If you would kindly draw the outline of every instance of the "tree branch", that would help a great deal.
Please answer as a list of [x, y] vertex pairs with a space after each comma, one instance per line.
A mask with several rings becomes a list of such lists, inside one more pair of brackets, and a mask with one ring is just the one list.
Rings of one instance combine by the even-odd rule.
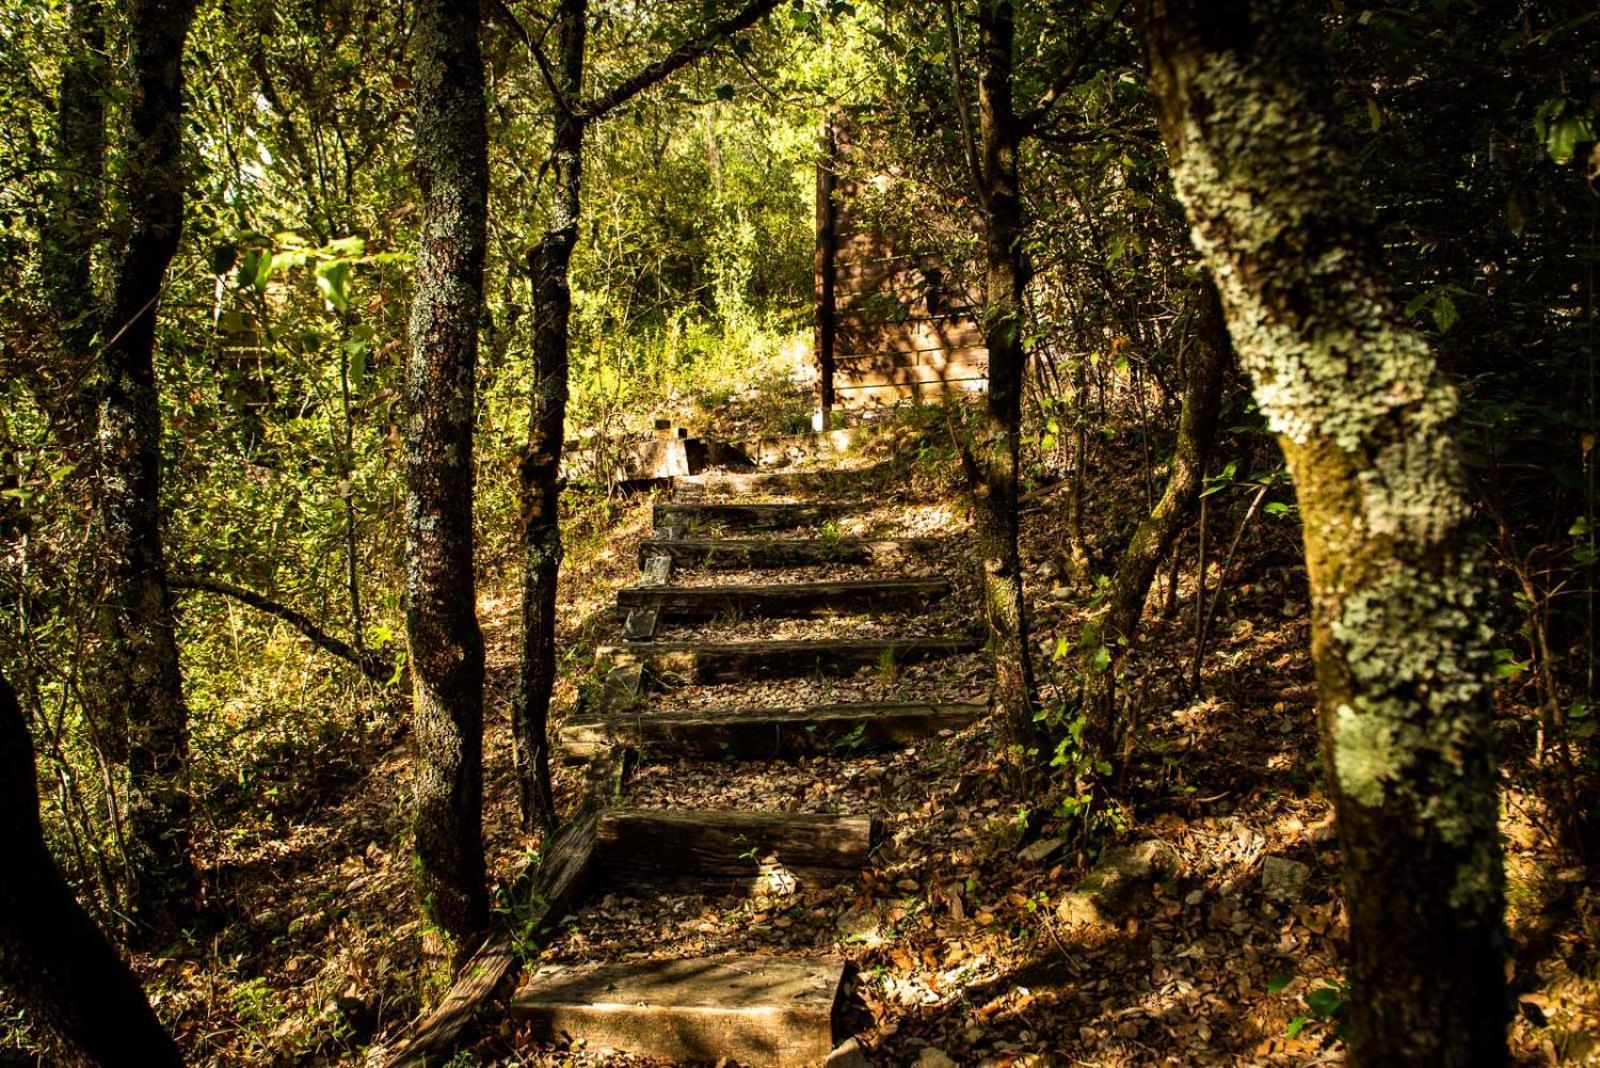
[[952, 82], [952, 90], [958, 115], [961, 138], [974, 190], [982, 208], [988, 211], [988, 202], [985, 179], [973, 131], [961, 69], [961, 50], [958, 24], [953, 0], [944, 0], [943, 7], [948, 37]]
[[563, 114], [572, 115], [571, 104], [556, 83], [553, 71], [539, 41], [535, 40], [503, 0], [491, 0], [487, 6], [488, 13], [507, 25], [523, 43], [533, 57], [543, 79], [557, 106]]
[[683, 67], [699, 59], [721, 40], [750, 27], [776, 8], [783, 0], [748, 0], [740, 10], [727, 18], [713, 22], [681, 43], [672, 53], [641, 69], [600, 96], [583, 102], [577, 109], [578, 116], [585, 120], [597, 120]]
[[173, 590], [207, 592], [229, 597], [285, 622], [299, 631], [317, 647], [354, 665], [369, 679], [380, 684], [387, 684], [394, 676], [396, 664], [391, 660], [371, 651], [359, 650], [343, 640], [325, 631], [307, 616], [297, 610], [274, 601], [254, 591], [218, 580], [199, 577], [173, 577], [168, 584]]
[[1074, 81], [1085, 63], [1098, 52], [1128, 1], [1118, 0], [1116, 4], [1094, 28], [1089, 39], [1078, 51], [1071, 62], [1058, 75], [1030, 109], [1018, 118], [1025, 135], [1033, 133], [1048, 117], [1051, 110]]

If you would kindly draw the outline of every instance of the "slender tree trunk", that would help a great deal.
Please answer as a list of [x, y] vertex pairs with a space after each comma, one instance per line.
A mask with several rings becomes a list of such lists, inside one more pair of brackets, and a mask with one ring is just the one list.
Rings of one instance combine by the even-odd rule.
[[177, 1046], [159, 1023], [135, 977], [74, 896], [48, 851], [40, 822], [34, 750], [15, 692], [0, 676], [0, 854], [7, 859], [0, 867], [0, 984], [37, 1019], [94, 1062], [107, 1068], [159, 1068], [183, 1064]]
[[72, 453], [87, 453], [95, 430], [94, 340], [99, 324], [92, 275], [92, 256], [103, 235], [102, 185], [105, 171], [107, 79], [102, 5], [97, 0], [76, 0], [69, 8], [69, 53], [63, 60], [59, 88], [55, 153], [56, 167], [49, 208], [41, 232], [42, 274], [61, 323], [63, 395], [52, 404], [56, 432]]
[[105, 655], [99, 678], [102, 706], [126, 717], [125, 754], [129, 777], [126, 819], [133, 885], [129, 912], [148, 937], [166, 937], [197, 908], [198, 878], [190, 856], [191, 799], [188, 790], [188, 723], [161, 532], [162, 433], [154, 355], [157, 312], [166, 271], [181, 238], [186, 177], [182, 163], [182, 62], [185, 40], [196, 9], [193, 0], [134, 0], [130, 10], [132, 96], [124, 152], [129, 220], [127, 239], [113, 256], [111, 300], [103, 326], [102, 388], [98, 432], [98, 466], [102, 556], [109, 586], [99, 628]]
[[556, 17], [557, 51], [554, 79], [563, 99], [554, 104], [552, 159], [554, 195], [548, 228], [530, 257], [535, 381], [532, 388], [527, 449], [520, 463], [522, 543], [524, 568], [520, 671], [513, 709], [513, 740], [524, 830], [553, 829], [557, 822], [551, 786], [547, 721], [556, 670], [555, 620], [558, 576], [563, 553], [559, 523], [560, 467], [568, 392], [568, 355], [571, 302], [568, 273], [580, 218], [582, 157], [585, 122], [575, 111], [582, 89], [586, 42], [587, 0], [562, 0]]
[[972, 456], [977, 476], [976, 530], [982, 571], [983, 593], [996, 674], [996, 699], [1012, 744], [1025, 751], [1040, 744], [1036, 722], [1036, 684], [1031, 658], [1020, 553], [1018, 496], [1021, 413], [1025, 368], [1023, 343], [1022, 209], [1018, 178], [1018, 153], [1022, 130], [1013, 108], [1014, 8], [1011, 0], [980, 0], [978, 9], [981, 67], [979, 82], [979, 167], [985, 213], [986, 304], [982, 321], [989, 355], [989, 385], [981, 425]]
[[1365, 1066], [1493, 1066], [1506, 1061], [1502, 869], [1491, 744], [1490, 666], [1482, 553], [1468, 530], [1470, 505], [1455, 436], [1459, 399], [1425, 340], [1404, 319], [1382, 281], [1382, 261], [1353, 165], [1339, 147], [1316, 23], [1288, 0], [1155, 0], [1148, 29], [1153, 81], [1176, 183], [1202, 254], [1217, 279], [1234, 345], [1295, 480], [1304, 525], [1324, 754], [1340, 824], [1350, 928], [1350, 1064]]
[[[1172, 458], [1170, 475], [1160, 500], [1137, 528], [1124, 551], [1099, 616], [1091, 622], [1092, 632], [1086, 650], [1087, 697], [1085, 741], [1095, 761], [1120, 767], [1122, 727], [1115, 717], [1115, 681], [1118, 665], [1135, 644], [1147, 597], [1156, 572], [1192, 519], [1215, 438], [1230, 350], [1219, 297], [1213, 283], [1207, 278], [1197, 300], [1177, 439]], [[1102, 645], [1111, 651], [1109, 659], [1098, 653]]]
[[414, 826], [421, 902], [430, 919], [464, 952], [489, 921], [482, 830], [483, 643], [476, 614], [473, 534], [475, 381], [485, 253], [488, 170], [480, 9], [476, 1], [418, 0], [415, 37], [416, 152], [424, 209], [411, 320], [407, 381], [410, 415], [405, 446], [407, 481], [407, 629], [413, 680], [413, 711], [417, 752]]

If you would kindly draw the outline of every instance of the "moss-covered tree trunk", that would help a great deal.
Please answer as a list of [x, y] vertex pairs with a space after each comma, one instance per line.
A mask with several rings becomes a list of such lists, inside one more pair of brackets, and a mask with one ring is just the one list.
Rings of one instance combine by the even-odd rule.
[[481, 826], [484, 650], [476, 613], [473, 534], [475, 381], [485, 250], [488, 163], [480, 11], [476, 0], [419, 0], [414, 40], [415, 126], [416, 157], [424, 204], [411, 319], [407, 385], [410, 415], [406, 436], [406, 595], [416, 749], [414, 830], [420, 895], [425, 912], [460, 952], [489, 922]]
[[1122, 555], [1100, 613], [1091, 620], [1084, 656], [1087, 725], [1083, 736], [1095, 763], [1120, 768], [1126, 726], [1115, 713], [1115, 682], [1121, 662], [1135, 644], [1148, 593], [1159, 565], [1168, 558], [1177, 539], [1192, 520], [1215, 439], [1224, 383], [1231, 356], [1219, 295], [1209, 277], [1203, 283], [1193, 307], [1179, 428], [1167, 483], [1159, 501], [1137, 528]]
[[553, 74], [561, 98], [553, 103], [552, 167], [554, 189], [548, 228], [528, 258], [532, 299], [532, 347], [535, 377], [531, 394], [528, 443], [520, 464], [523, 583], [520, 670], [513, 708], [513, 740], [524, 830], [553, 829], [557, 823], [549, 772], [548, 712], [556, 674], [555, 622], [558, 578], [563, 551], [559, 523], [560, 469], [568, 394], [568, 359], [571, 304], [569, 266], [578, 231], [585, 121], [575, 110], [581, 97], [586, 44], [587, 0], [562, 0], [556, 17], [557, 53]]
[[127, 763], [129, 796], [125, 824], [133, 883], [129, 911], [144, 938], [166, 938], [197, 906], [198, 880], [190, 855], [191, 800], [188, 787], [188, 723], [161, 532], [162, 430], [154, 357], [157, 317], [164, 279], [181, 237], [186, 176], [182, 162], [183, 51], [195, 10], [193, 0], [136, 0], [129, 12], [131, 99], [123, 148], [127, 210], [126, 235], [112, 256], [112, 292], [103, 322], [96, 475], [100, 510], [100, 547], [107, 587], [98, 627], [102, 657], [95, 679], [96, 701], [126, 724], [119, 746]]
[[1022, 261], [1023, 218], [1018, 173], [1019, 144], [1023, 133], [1013, 102], [1015, 15], [1011, 0], [979, 0], [977, 20], [981, 63], [979, 82], [979, 169], [985, 228], [985, 306], [982, 320], [989, 360], [988, 391], [971, 457], [976, 467], [976, 527], [984, 602], [996, 678], [996, 702], [1012, 744], [1026, 750], [1037, 745], [1036, 684], [1031, 657], [1019, 541], [1019, 488], [1021, 411], [1026, 362], [1022, 339], [1024, 279]]
[[5, 677], [0, 677], [0, 855], [6, 858], [0, 866], [0, 983], [30, 1014], [95, 1063], [110, 1068], [161, 1068], [183, 1064], [177, 1047], [159, 1023], [135, 977], [78, 902], [52, 860], [42, 833], [33, 746], [15, 694]]
[[1156, 0], [1147, 26], [1154, 84], [1178, 193], [1187, 208], [1200, 249], [1218, 282], [1236, 354], [1284, 451], [1295, 483], [1304, 525], [1323, 746], [1339, 820], [1350, 931], [1350, 1062], [1359, 1066], [1493, 1066], [1506, 1058], [1501, 864], [1493, 767], [1485, 568], [1471, 534], [1466, 484], [1455, 440], [1459, 400], [1424, 338], [1405, 321], [1383, 282], [1383, 265], [1352, 161], [1340, 151], [1315, 23], [1291, 0]]

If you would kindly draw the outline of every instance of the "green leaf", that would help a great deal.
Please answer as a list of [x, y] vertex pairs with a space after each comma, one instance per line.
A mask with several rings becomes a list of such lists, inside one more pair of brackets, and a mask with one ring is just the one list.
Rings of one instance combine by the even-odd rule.
[[1308, 1008], [1319, 1018], [1329, 1018], [1338, 1014], [1345, 1006], [1345, 999], [1342, 991], [1337, 987], [1325, 985], [1314, 989], [1303, 997]]
[[1290, 1021], [1286, 1029], [1287, 1036], [1291, 1038], [1297, 1037], [1301, 1031], [1309, 1021], [1309, 1016], [1301, 1014]]
[[1279, 973], [1270, 977], [1267, 983], [1266, 990], [1269, 995], [1275, 995], [1282, 992], [1295, 979], [1295, 975], [1291, 973]]
[[1111, 652], [1108, 646], [1102, 644], [1095, 649], [1090, 660], [1090, 669], [1097, 673], [1103, 672], [1110, 667], [1112, 659]]
[[1458, 312], [1453, 302], [1448, 295], [1441, 293], [1435, 300], [1432, 307], [1433, 319], [1441, 334], [1447, 333], [1458, 320]]
[[328, 303], [341, 313], [348, 311], [349, 305], [348, 286], [350, 275], [350, 260], [337, 260], [319, 261], [316, 270], [316, 279], [319, 290]]

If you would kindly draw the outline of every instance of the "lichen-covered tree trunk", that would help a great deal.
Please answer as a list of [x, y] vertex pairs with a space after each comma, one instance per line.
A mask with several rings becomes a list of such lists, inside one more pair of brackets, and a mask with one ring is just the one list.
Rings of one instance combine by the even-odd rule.
[[405, 442], [407, 488], [406, 595], [416, 749], [414, 830], [422, 905], [429, 918], [464, 951], [471, 937], [487, 928], [489, 916], [481, 826], [484, 650], [476, 613], [473, 536], [475, 379], [485, 251], [488, 164], [479, 4], [449, 0], [419, 0], [414, 38], [415, 144], [424, 208], [411, 317], [407, 385], [410, 415]]
[[111, 298], [102, 324], [101, 386], [97, 444], [100, 549], [107, 585], [98, 627], [102, 656], [95, 678], [96, 701], [126, 723], [119, 747], [127, 763], [129, 796], [125, 824], [133, 883], [129, 911], [144, 938], [166, 938], [197, 906], [198, 880], [190, 855], [191, 800], [188, 789], [188, 724], [161, 531], [161, 422], [154, 354], [157, 315], [165, 274], [181, 237], [186, 176], [182, 161], [182, 58], [195, 7], [193, 0], [137, 0], [129, 10], [131, 96], [123, 151], [127, 213], [126, 237], [113, 254]]
[[1193, 309], [1179, 428], [1167, 484], [1157, 504], [1136, 529], [1122, 555], [1100, 613], [1092, 620], [1084, 651], [1087, 686], [1085, 742], [1095, 762], [1121, 768], [1123, 725], [1115, 710], [1115, 681], [1120, 663], [1135, 644], [1148, 593], [1157, 570], [1192, 519], [1215, 438], [1224, 382], [1231, 354], [1216, 286], [1208, 278], [1202, 285]]
[[582, 155], [585, 121], [573, 111], [581, 94], [586, 40], [587, 0], [562, 0], [557, 17], [557, 55], [554, 77], [563, 99], [553, 105], [552, 167], [555, 190], [548, 228], [529, 258], [532, 293], [532, 345], [535, 379], [531, 391], [528, 445], [520, 463], [523, 579], [520, 670], [513, 708], [513, 740], [524, 830], [553, 829], [557, 822], [549, 771], [548, 713], [556, 672], [555, 620], [558, 576], [563, 553], [559, 523], [560, 468], [568, 393], [568, 355], [571, 302], [568, 272], [581, 210]]
[[135, 977], [72, 894], [49, 852], [41, 830], [34, 750], [14, 689], [0, 676], [0, 855], [6, 858], [0, 866], [0, 983], [30, 1014], [95, 1063], [110, 1068], [161, 1068], [183, 1064], [177, 1047], [159, 1023]]
[[1384, 285], [1382, 260], [1352, 162], [1339, 148], [1315, 23], [1291, 0], [1156, 0], [1147, 27], [1155, 89], [1178, 193], [1186, 206], [1198, 246], [1218, 282], [1235, 351], [1289, 463], [1304, 525], [1324, 754], [1338, 814], [1350, 926], [1350, 1063], [1365, 1066], [1493, 1066], [1506, 1058], [1502, 871], [1492, 759], [1485, 565], [1470, 532], [1466, 483], [1455, 440], [1459, 399], [1424, 338], [1406, 322]]
[[1031, 658], [1019, 542], [1019, 488], [1021, 408], [1025, 373], [1023, 327], [1022, 210], [1018, 174], [1018, 154], [1022, 131], [1013, 105], [1014, 8], [1010, 0], [980, 0], [978, 8], [981, 66], [979, 82], [980, 168], [984, 208], [986, 281], [983, 326], [989, 361], [988, 392], [971, 458], [976, 467], [976, 527], [984, 602], [996, 677], [996, 701], [1012, 745], [1025, 752], [1038, 744], [1035, 677]]

